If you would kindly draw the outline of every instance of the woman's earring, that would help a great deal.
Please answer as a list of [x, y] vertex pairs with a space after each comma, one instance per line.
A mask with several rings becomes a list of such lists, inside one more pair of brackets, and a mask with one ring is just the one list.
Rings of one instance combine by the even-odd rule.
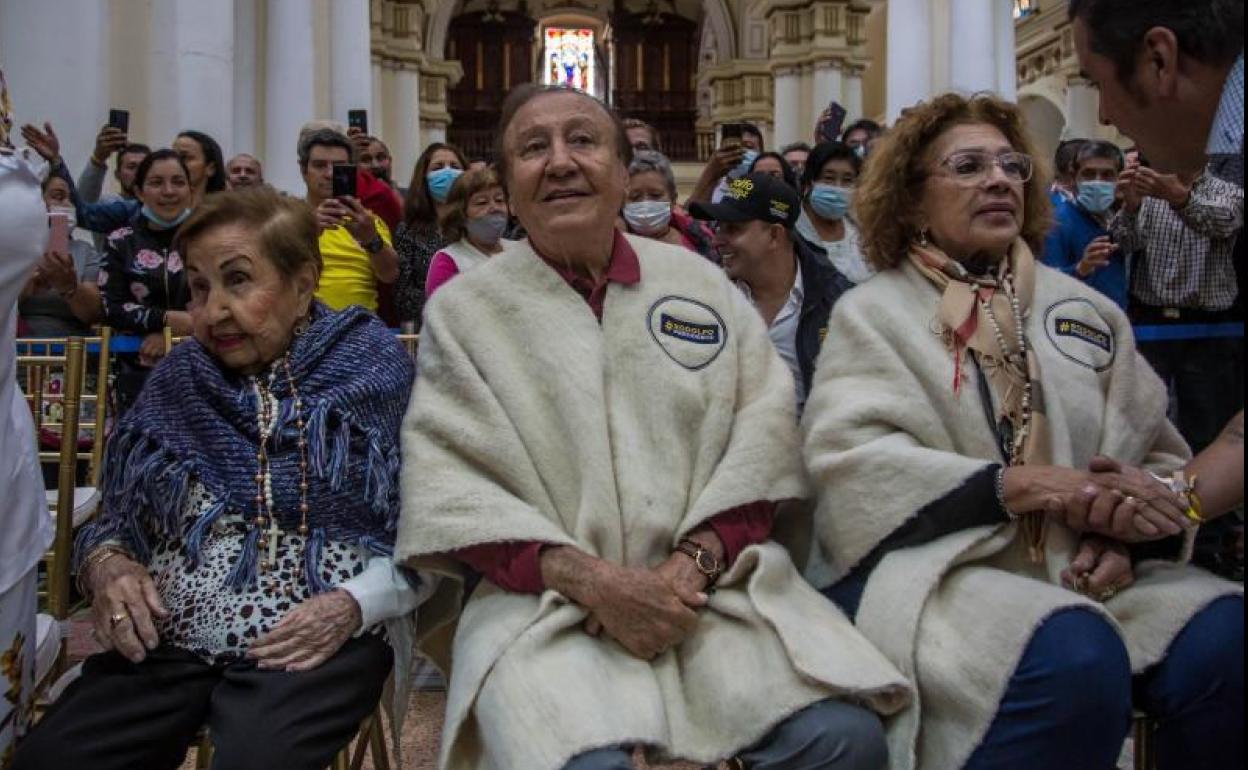
[[917, 239], [918, 245], [926, 247], [930, 244], [928, 236], [928, 227], [924, 227], [920, 229]]
[[310, 323], [309, 318], [306, 314], [298, 320], [295, 325], [293, 331], [294, 336], [298, 337], [303, 335], [307, 330]]

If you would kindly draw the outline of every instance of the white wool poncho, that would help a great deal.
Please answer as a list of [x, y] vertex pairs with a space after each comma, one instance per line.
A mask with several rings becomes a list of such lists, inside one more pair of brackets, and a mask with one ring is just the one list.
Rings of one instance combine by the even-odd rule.
[[[891, 765], [896, 770], [961, 767], [987, 731], [1009, 678], [1033, 632], [1049, 615], [1079, 605], [1104, 614], [1122, 633], [1135, 673], [1157, 662], [1189, 618], [1216, 598], [1242, 589], [1196, 568], [1157, 560], [1136, 564], [1136, 584], [1101, 605], [1061, 587], [1060, 574], [1074, 555], [1079, 536], [1051, 520], [1046, 544], [1047, 564], [1031, 565], [1016, 524], [975, 527], [887, 555], [872, 572], [855, 622], [919, 688], [917, 705], [889, 721]], [[907, 261], [846, 294], [835, 308], [804, 417], [806, 462], [819, 493], [814, 530], [821, 557], [831, 562], [830, 574], [844, 574], [919, 510], [960, 486], [970, 475], [1003, 459], [974, 379], [953, 393], [954, 359], [941, 340], [935, 314], [941, 293]], [[1083, 469], [1097, 453], [1162, 473], [1178, 468], [1189, 454], [1186, 445], [1166, 417], [1166, 389], [1137, 351], [1128, 321], [1110, 299], [1058, 272], [1038, 264], [1026, 332], [1039, 360], [1054, 464]]]
[[[524, 242], [455, 280], [426, 309], [415, 390], [403, 431], [403, 509], [395, 557], [408, 565], [460, 577], [460, 566], [446, 553], [477, 544], [534, 540], [571, 545], [619, 564], [654, 567], [666, 559], [682, 536], [724, 510], [759, 500], [780, 501], [805, 496], [790, 374], [773, 349], [758, 313], [715, 267], [684, 249], [630, 236], [642, 270], [639, 284], [609, 286], [601, 326], [585, 301]], [[645, 744], [659, 754], [711, 762], [754, 744], [787, 716], [829, 696], [853, 699], [888, 715], [908, 703], [908, 684], [835, 608], [802, 580], [782, 546], [768, 542], [747, 548], [722, 578], [692, 637], [650, 663], [634, 658], [613, 640], [591, 638], [582, 629], [585, 612], [551, 589], [540, 596], [505, 592], [484, 580], [458, 619], [440, 765], [447, 770], [502, 768], [556, 770], [583, 751], [618, 744]], [[457, 609], [458, 580], [444, 580], [441, 594], [422, 610], [422, 623], [433, 622], [436, 612]]]

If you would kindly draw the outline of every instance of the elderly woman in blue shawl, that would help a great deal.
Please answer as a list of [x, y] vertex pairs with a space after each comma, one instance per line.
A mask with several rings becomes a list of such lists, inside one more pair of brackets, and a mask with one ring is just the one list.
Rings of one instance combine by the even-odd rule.
[[80, 581], [93, 602], [94, 633], [107, 651], [86, 660], [81, 677], [62, 696], [18, 752], [17, 768], [176, 768], [202, 724], [211, 728], [215, 768], [324, 768], [377, 704], [397, 653], [409, 650], [412, 613], [429, 588], [417, 575], [394, 568], [391, 558], [397, 519], [398, 430], [414, 375], [409, 357], [380, 321], [357, 306], [335, 313], [312, 299], [321, 267], [314, 214], [302, 202], [263, 190], [215, 195], [184, 224], [179, 238], [191, 292], [194, 340], [179, 344], [153, 374], [108, 445], [101, 516], [82, 530], [77, 546]]

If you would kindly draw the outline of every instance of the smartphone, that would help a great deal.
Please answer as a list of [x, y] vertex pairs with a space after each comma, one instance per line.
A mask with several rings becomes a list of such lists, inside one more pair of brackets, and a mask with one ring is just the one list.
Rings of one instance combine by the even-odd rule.
[[50, 231], [47, 251], [51, 253], [69, 254], [69, 220], [66, 214], [58, 212], [48, 213], [50, 225]]
[[128, 134], [130, 111], [118, 109], [110, 109], [108, 125], [121, 131]]
[[332, 194], [333, 198], [357, 197], [357, 166], [353, 164], [336, 164], [332, 170]]
[[348, 127], [359, 129], [361, 133], [368, 134], [367, 115], [367, 111], [362, 109], [354, 109], [348, 111]]
[[743, 128], [740, 123], [728, 123], [723, 126], [722, 131], [722, 139], [721, 146], [725, 147], [734, 146], [738, 146], [742, 144]]
[[816, 128], [817, 140], [821, 142], [832, 142], [839, 141], [842, 129], [847, 113], [846, 109], [833, 99], [826, 110], [827, 116], [821, 120]]

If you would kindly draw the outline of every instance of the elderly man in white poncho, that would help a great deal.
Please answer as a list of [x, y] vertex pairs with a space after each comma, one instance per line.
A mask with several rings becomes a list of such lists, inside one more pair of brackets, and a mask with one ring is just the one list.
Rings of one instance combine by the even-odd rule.
[[857, 626], [917, 683], [919, 705], [889, 723], [892, 766], [899, 769], [1105, 770], [1115, 765], [1135, 705], [1155, 720], [1158, 770], [1242, 767], [1243, 760], [1243, 604], [1241, 588], [1184, 563], [1200, 495], [1178, 474], [1188, 450], [1166, 418], [1166, 390], [1134, 347], [1130, 325], [1111, 299], [1037, 262], [1030, 247], [1042, 242], [1048, 222], [1042, 175], [1035, 173], [1017, 107], [993, 98], [946, 95], [908, 111], [874, 154], [857, 192], [857, 211], [878, 277], [845, 295], [834, 311], [804, 419], [806, 462], [820, 493], [814, 532], [840, 579], [827, 593], [856, 616]]
[[[614, 231], [627, 182], [628, 146], [618, 120], [596, 99], [569, 90], [528, 87], [512, 93], [499, 131], [505, 183], [528, 239], [447, 285], [426, 308], [414, 397], [404, 426], [403, 512], [395, 557], [458, 578], [469, 568], [482, 576], [458, 618], [440, 766], [447, 769], [604, 770], [631, 768], [633, 750], [712, 763], [731, 756], [758, 770], [885, 767], [881, 714], [896, 713], [909, 699], [906, 682], [796, 571], [785, 549], [768, 539], [778, 503], [805, 496], [790, 375], [772, 347], [758, 314], [717, 269], [690, 251]], [[433, 602], [458, 611], [460, 581], [448, 580]]]

